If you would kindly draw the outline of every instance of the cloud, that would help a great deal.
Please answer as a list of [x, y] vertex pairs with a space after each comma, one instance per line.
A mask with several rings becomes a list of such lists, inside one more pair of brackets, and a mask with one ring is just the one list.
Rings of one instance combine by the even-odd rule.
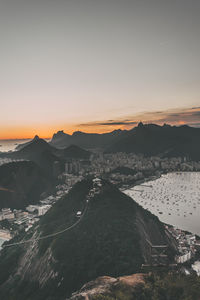
[[199, 111], [200, 107], [193, 107], [190, 109], [194, 110], [198, 109]]
[[89, 123], [79, 124], [79, 126], [84, 126], [82, 127], [87, 126], [107, 126], [122, 125], [135, 125], [139, 122], [135, 121], [125, 121], [127, 120], [121, 121], [116, 121], [112, 120], [111, 122], [110, 120], [106, 122], [93, 122]]
[[101, 128], [112, 128], [120, 129], [118, 128], [125, 129], [129, 129], [136, 125], [141, 121], [145, 123], [155, 123], [161, 125], [167, 123], [173, 125], [179, 125], [186, 124], [190, 125], [194, 127], [200, 127], [200, 107], [192, 107], [190, 108], [183, 108], [164, 111], [146, 112], [139, 114], [130, 116], [126, 116], [126, 118], [118, 118], [110, 120], [89, 122], [77, 125], [77, 126], [87, 128], [85, 127], [92, 128], [90, 127]]

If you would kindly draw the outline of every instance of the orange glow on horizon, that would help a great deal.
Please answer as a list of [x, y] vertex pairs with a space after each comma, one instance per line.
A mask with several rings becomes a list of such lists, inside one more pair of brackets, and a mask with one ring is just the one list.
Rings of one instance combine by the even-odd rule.
[[54, 125], [54, 126], [46, 124], [38, 125], [34, 127], [34, 125], [24, 126], [0, 126], [0, 140], [13, 139], [32, 139], [36, 134], [41, 138], [49, 139], [52, 138], [53, 134], [61, 130], [68, 134], [72, 134], [76, 131], [80, 131], [88, 133], [105, 133], [120, 129], [123, 130], [129, 130], [137, 125], [141, 121], [146, 124], [149, 123], [154, 123], [160, 125], [167, 123], [173, 125], [195, 124], [195, 123], [200, 124], [200, 107], [195, 107], [191, 108], [186, 108], [173, 110], [153, 112], [145, 112], [140, 114], [129, 116], [117, 118], [113, 120], [107, 120], [83, 122], [81, 124], [69, 123], [62, 123]]
[[[107, 126], [97, 124], [97, 125], [90, 126], [92, 125], [76, 126], [62, 126], [58, 128], [56, 127], [52, 129], [45, 128], [37, 129], [39, 130], [33, 129], [24, 129], [20, 128], [20, 129], [15, 128], [14, 130], [7, 130], [1, 131], [0, 136], [0, 140], [9, 140], [26, 139], [30, 139], [34, 138], [35, 135], [37, 135], [41, 138], [46, 139], [51, 139], [54, 133], [58, 131], [62, 130], [66, 133], [71, 135], [73, 132], [80, 131], [88, 133], [105, 133], [120, 129], [123, 130], [129, 130], [134, 127], [138, 125], [137, 124], [133, 125], [134, 124], [128, 125], [111, 125]], [[181, 125], [185, 123], [183, 122], [178, 122], [179, 124], [177, 125]], [[144, 123], [150, 123], [145, 121], [144, 121]], [[154, 123], [159, 123], [155, 121]]]
[[9, 140], [26, 139], [30, 139], [34, 138], [35, 135], [37, 135], [41, 138], [45, 139], [49, 139], [52, 138], [53, 134], [57, 132], [58, 131], [62, 130], [66, 133], [71, 135], [73, 132], [80, 131], [88, 133], [104, 133], [112, 131], [118, 129], [124, 129], [123, 126], [101, 126], [95, 125], [91, 127], [92, 126], [83, 126], [83, 127], [74, 125], [76, 126], [60, 126], [59, 128], [55, 127], [52, 129], [47, 128], [43, 128], [36, 130], [37, 129], [16, 128], [11, 130], [7, 130], [5, 129], [0, 131], [0, 140]]

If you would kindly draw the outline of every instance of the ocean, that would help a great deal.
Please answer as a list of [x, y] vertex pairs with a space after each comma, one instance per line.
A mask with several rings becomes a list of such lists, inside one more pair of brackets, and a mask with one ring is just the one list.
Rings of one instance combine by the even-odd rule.
[[15, 150], [15, 149], [18, 144], [20, 144], [30, 141], [30, 139], [18, 139], [14, 140], [0, 140], [0, 152], [6, 152]]
[[[14, 151], [18, 144], [22, 144], [27, 142], [32, 140], [30, 139], [14, 139], [12, 140], [0, 140], [0, 152], [3, 152]], [[51, 140], [49, 139], [43, 139], [48, 142]]]
[[199, 220], [200, 212], [200, 172], [178, 172], [174, 173], [170, 173], [161, 176], [161, 178], [141, 184], [125, 191], [124, 192], [135, 200], [135, 201], [158, 217], [162, 222], [173, 225], [178, 228], [200, 235], [200, 224]]

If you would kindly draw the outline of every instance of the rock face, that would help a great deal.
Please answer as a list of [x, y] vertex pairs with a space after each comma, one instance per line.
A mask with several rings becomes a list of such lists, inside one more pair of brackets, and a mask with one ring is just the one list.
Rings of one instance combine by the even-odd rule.
[[40, 194], [46, 191], [51, 191], [51, 182], [42, 171], [34, 162], [28, 161], [20, 161], [18, 162], [14, 162], [0, 166], [0, 208], [6, 207], [15, 208], [23, 208], [32, 203], [37, 203], [39, 200]]
[[112, 296], [112, 291], [114, 290], [116, 291], [121, 289], [122, 287], [128, 290], [133, 292], [135, 288], [139, 289], [138, 288], [145, 285], [145, 279], [146, 275], [144, 274], [135, 274], [128, 276], [124, 276], [116, 278], [105, 276], [100, 277], [95, 280], [85, 284], [78, 292], [73, 293], [73, 296], [69, 299], [66, 300], [84, 300], [93, 299], [98, 296]]
[[[39, 299], [52, 300], [63, 300], [87, 282], [101, 276], [117, 277], [131, 274], [140, 271], [142, 263], [147, 263], [150, 255], [147, 239], [153, 244], [168, 245], [168, 256], [172, 255], [174, 250], [158, 218], [146, 211], [130, 198], [122, 193], [108, 182], [103, 180], [94, 180], [88, 179], [76, 184], [65, 198], [58, 201], [32, 230], [23, 236], [16, 237], [11, 243], [24, 239], [34, 238], [34, 242], [21, 245], [4, 248], [0, 257], [0, 292], [0, 297], [8, 299], [17, 300], [20, 294], [20, 300], [35, 300]], [[82, 218], [77, 218], [77, 211], [82, 211]], [[35, 240], [39, 237], [50, 236], [42, 240]], [[131, 282], [130, 278], [126, 281]]]
[[200, 278], [197, 276], [193, 276], [181, 275], [176, 272], [169, 271], [171, 272], [166, 272], [143, 274], [134, 274], [130, 276], [126, 276], [117, 278], [109, 277], [100, 277], [86, 284], [77, 292], [73, 293], [72, 297], [65, 300], [131, 300], [156, 300], [154, 299], [163, 300], [185, 300], [189, 299], [194, 300], [200, 300]]

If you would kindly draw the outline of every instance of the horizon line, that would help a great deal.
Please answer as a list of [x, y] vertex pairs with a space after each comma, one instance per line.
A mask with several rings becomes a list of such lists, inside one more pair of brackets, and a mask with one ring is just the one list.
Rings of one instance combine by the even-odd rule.
[[95, 132], [76, 130], [71, 133], [72, 134], [65, 132], [65, 129], [58, 130], [57, 132], [55, 131], [51, 136], [47, 137], [40, 136], [39, 134], [36, 134], [34, 136], [30, 137], [26, 137], [22, 138], [18, 137], [14, 138], [0, 138], [0, 141], [16, 141], [23, 140], [21, 141], [31, 140], [37, 135], [41, 139], [47, 140], [52, 139], [53, 135], [60, 131], [64, 133], [72, 136], [73, 134], [77, 132], [81, 132], [89, 134], [101, 134], [110, 133], [117, 130], [125, 131], [125, 130], [129, 131], [137, 127], [139, 123], [143, 123], [145, 125], [151, 125], [149, 124], [156, 125], [162, 127], [165, 125], [179, 127], [183, 126], [187, 126], [195, 128], [199, 128], [200, 126], [200, 124], [198, 123], [193, 123], [173, 124], [167, 123], [159, 124], [159, 122], [151, 122], [146, 121], [142, 121], [138, 122], [135, 122], [138, 124], [129, 129], [121, 129], [121, 128], [110, 130], [106, 130], [102, 132]]

